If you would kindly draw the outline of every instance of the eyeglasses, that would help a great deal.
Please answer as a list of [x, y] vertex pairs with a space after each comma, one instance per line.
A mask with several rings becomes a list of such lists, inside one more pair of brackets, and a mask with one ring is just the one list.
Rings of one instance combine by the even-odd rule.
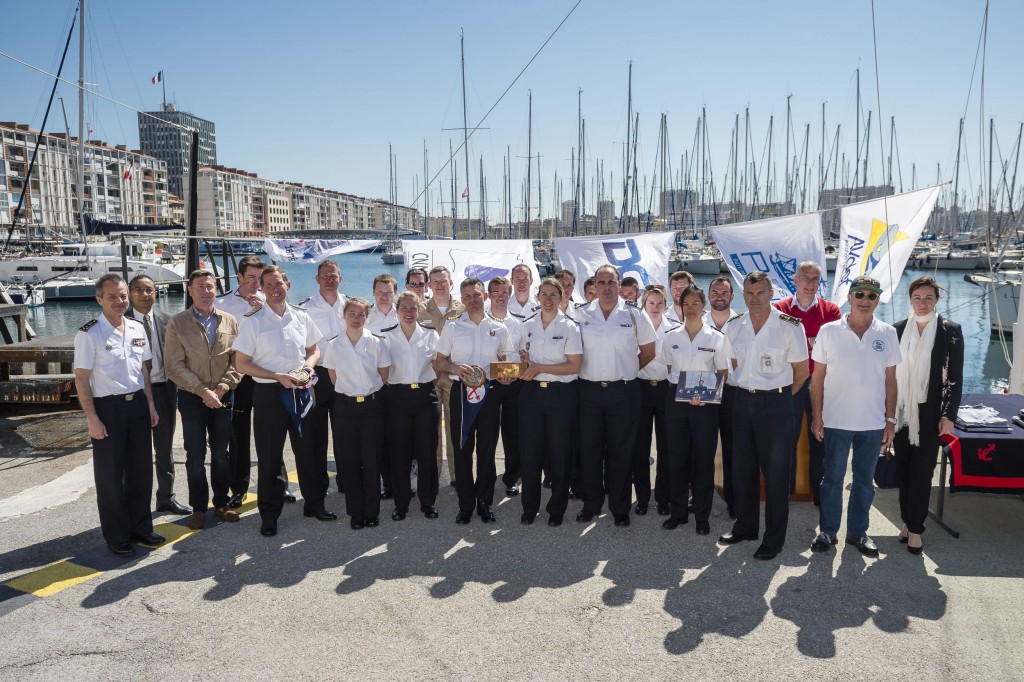
[[427, 284], [423, 282], [411, 282], [406, 284], [408, 287], [417, 288], [424, 288]]
[[858, 300], [866, 298], [870, 301], [874, 301], [878, 298], [878, 294], [871, 292], [857, 291], [852, 294]]

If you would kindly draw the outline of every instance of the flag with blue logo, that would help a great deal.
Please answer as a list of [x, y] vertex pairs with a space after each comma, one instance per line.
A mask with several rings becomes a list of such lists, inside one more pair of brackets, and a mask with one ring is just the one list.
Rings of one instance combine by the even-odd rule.
[[597, 268], [605, 264], [611, 264], [617, 268], [620, 279], [630, 276], [635, 277], [644, 288], [652, 284], [668, 285], [669, 276], [669, 259], [676, 234], [674, 231], [662, 232], [558, 238], [553, 241], [562, 267], [576, 273], [578, 291], [582, 294], [584, 280], [596, 272]]
[[470, 433], [480, 412], [486, 393], [489, 382], [485, 382], [484, 384], [476, 388], [472, 388], [465, 384], [461, 384], [462, 388], [462, 414], [460, 447], [465, 447]]

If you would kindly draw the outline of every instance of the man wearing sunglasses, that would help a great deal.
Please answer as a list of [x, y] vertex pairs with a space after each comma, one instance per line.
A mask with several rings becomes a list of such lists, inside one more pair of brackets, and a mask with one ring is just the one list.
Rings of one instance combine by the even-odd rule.
[[853, 480], [847, 510], [846, 543], [854, 545], [865, 556], [878, 557], [878, 548], [868, 536], [869, 512], [874, 494], [872, 479], [880, 450], [891, 443], [895, 435], [897, 387], [896, 368], [901, 359], [898, 338], [894, 327], [875, 318], [874, 312], [882, 291], [879, 281], [871, 277], [861, 276], [854, 279], [848, 293], [850, 312], [840, 320], [826, 324], [819, 331], [812, 355], [817, 367], [812, 379], [813, 418], [811, 428], [814, 437], [824, 442], [824, 475], [820, 488], [819, 533], [810, 547], [815, 552], [825, 552], [836, 544], [842, 513], [843, 485], [851, 449]]

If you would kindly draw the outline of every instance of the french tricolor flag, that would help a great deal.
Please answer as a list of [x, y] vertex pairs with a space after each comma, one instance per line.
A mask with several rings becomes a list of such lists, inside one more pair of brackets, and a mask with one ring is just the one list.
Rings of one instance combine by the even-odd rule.
[[155, 75], [151, 78], [151, 83], [155, 85], [155, 84], [159, 84], [162, 80], [162, 70]]

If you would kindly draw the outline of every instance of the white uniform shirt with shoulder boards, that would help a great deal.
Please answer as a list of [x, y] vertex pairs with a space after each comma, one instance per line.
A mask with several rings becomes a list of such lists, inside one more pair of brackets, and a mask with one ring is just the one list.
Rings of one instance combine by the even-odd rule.
[[854, 431], [879, 430], [885, 428], [885, 373], [887, 368], [897, 366], [901, 360], [898, 337], [893, 326], [874, 318], [861, 338], [849, 326], [848, 315], [843, 315], [842, 319], [822, 325], [817, 335], [812, 355], [813, 362], [826, 365], [823, 399], [823, 420], [826, 427]]
[[740, 314], [730, 308], [729, 312], [729, 316], [721, 327], [718, 327], [711, 316], [711, 310], [705, 311], [702, 319], [706, 324], [719, 331], [724, 333], [734, 319], [738, 318]]
[[663, 337], [662, 345], [657, 357], [663, 364], [672, 367], [667, 379], [673, 384], [677, 384], [680, 372], [688, 371], [714, 372], [728, 369], [728, 359], [725, 352], [725, 335], [705, 322], [692, 340], [683, 325], [675, 326]]
[[[649, 381], [660, 381], [668, 378], [667, 365], [660, 358], [660, 353], [665, 336], [677, 325], [663, 316], [661, 326], [655, 329], [656, 337], [655, 356], [646, 366], [639, 371], [638, 378]], [[645, 311], [639, 311], [650, 323], [653, 330], [654, 328], [653, 321]]]
[[335, 392], [352, 397], [369, 395], [379, 390], [384, 384], [377, 369], [391, 366], [392, 362], [383, 338], [363, 328], [361, 338], [353, 345], [346, 332], [341, 334], [328, 344], [324, 364], [326, 368], [336, 370]]
[[[246, 298], [238, 294], [237, 289], [229, 293], [215, 299], [214, 307], [221, 311], [229, 313], [240, 321], [246, 313], [250, 312], [254, 308], [249, 303]], [[257, 291], [256, 295], [265, 305], [266, 298], [262, 291]]]
[[74, 337], [74, 368], [91, 370], [89, 382], [93, 397], [132, 394], [144, 388], [144, 362], [152, 359], [151, 350], [142, 324], [124, 315], [124, 326], [122, 334], [102, 315], [81, 327]]
[[399, 318], [394, 304], [387, 314], [382, 313], [376, 305], [373, 305], [365, 323], [365, 328], [376, 334], [381, 334], [382, 330], [393, 326], [399, 324]]
[[432, 363], [435, 356], [438, 337], [437, 331], [416, 323], [415, 331], [408, 339], [400, 324], [381, 330], [384, 341], [392, 363], [389, 372], [389, 384], [426, 384], [435, 380], [436, 376]]
[[730, 383], [744, 389], [767, 390], [791, 386], [793, 379], [792, 363], [798, 363], [808, 359], [806, 340], [802, 324], [798, 319], [783, 314], [772, 307], [759, 332], [755, 334], [748, 312], [731, 321], [725, 333], [727, 358], [737, 360], [737, 367], [730, 371]]
[[[512, 348], [516, 351], [522, 349], [522, 327], [525, 320], [517, 318], [509, 311], [504, 318], [499, 319], [491, 315], [492, 318], [505, 325], [509, 333]], [[518, 359], [514, 357], [508, 357], [507, 360], [514, 361]]]
[[[541, 317], [541, 313], [537, 313], [526, 321], [522, 326], [522, 343], [520, 349], [529, 353], [530, 362], [551, 365], [564, 363], [567, 359], [566, 355], [579, 355], [583, 353], [582, 337], [579, 329], [579, 325], [562, 312], [558, 312], [545, 329]], [[542, 373], [535, 377], [535, 381], [560, 382], [568, 383], [577, 379], [577, 374], [561, 375]]]
[[[317, 344], [322, 338], [321, 332], [305, 310], [287, 303], [283, 317], [279, 315], [267, 304], [257, 311], [248, 313], [239, 320], [238, 334], [232, 347], [236, 351], [249, 356], [254, 364], [270, 372], [285, 373], [297, 369], [305, 362], [306, 348]], [[276, 383], [277, 380], [253, 377], [256, 383]]]
[[600, 300], [596, 300], [577, 310], [584, 350], [581, 370], [579, 376], [582, 380], [601, 381], [635, 380], [639, 375], [639, 346], [656, 342], [656, 334], [649, 320], [634, 307], [626, 305], [620, 298], [606, 320], [600, 305]]
[[[507, 327], [501, 322], [486, 314], [478, 325], [469, 318], [468, 312], [464, 312], [457, 318], [447, 322], [437, 342], [436, 353], [447, 356], [453, 364], [477, 365], [483, 368], [490, 379], [490, 363], [498, 361], [503, 357], [509, 358], [515, 352]], [[453, 381], [459, 380], [458, 375], [449, 375]]]
[[329, 303], [318, 292], [298, 305], [307, 313], [321, 333], [321, 339], [317, 344], [320, 351], [320, 360], [317, 365], [323, 365], [327, 344], [335, 337], [344, 331], [343, 310], [347, 298], [341, 293], [333, 305]]
[[516, 298], [514, 290], [509, 298], [508, 306], [507, 306], [509, 314], [513, 315], [520, 321], [524, 321], [535, 313], [539, 311], [540, 307], [539, 303], [534, 295], [530, 294], [526, 303], [521, 305]]

